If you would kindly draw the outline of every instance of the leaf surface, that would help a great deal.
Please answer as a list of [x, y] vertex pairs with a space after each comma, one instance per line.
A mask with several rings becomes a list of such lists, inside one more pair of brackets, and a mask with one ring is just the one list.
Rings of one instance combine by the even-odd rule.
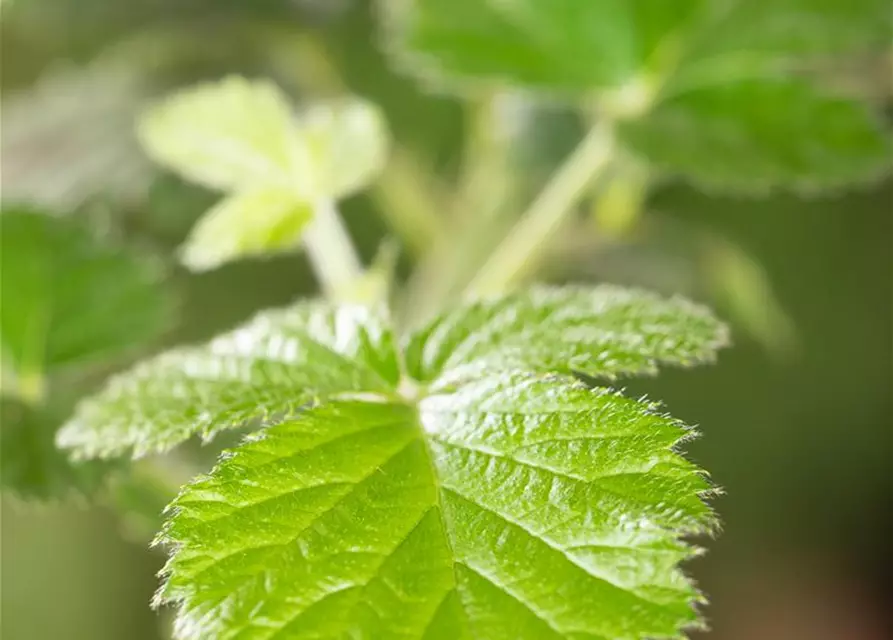
[[480, 301], [443, 315], [412, 337], [407, 344], [407, 365], [413, 377], [425, 381], [439, 379], [448, 381], [486, 371], [521, 369], [543, 372], [578, 372], [608, 380], [619, 375], [654, 374], [658, 363], [689, 365], [708, 360], [726, 340], [724, 329], [706, 309], [680, 299], [667, 300], [646, 292], [610, 286], [594, 288], [572, 287], [557, 288], [545, 287]]
[[205, 347], [171, 353], [114, 380], [105, 392], [84, 404], [59, 439], [82, 456], [162, 450], [198, 432], [203, 435], [258, 419], [269, 424], [224, 456], [214, 471], [188, 485], [171, 505], [160, 541], [172, 549], [156, 604], [177, 604], [176, 636], [183, 639], [362, 638], [420, 640], [551, 638], [610, 640], [682, 637], [682, 630], [698, 626], [700, 596], [678, 567], [697, 551], [681, 537], [712, 530], [714, 518], [702, 499], [710, 487], [702, 472], [676, 451], [692, 432], [652, 404], [580, 382], [571, 373], [600, 377], [653, 371], [658, 363], [690, 364], [711, 358], [725, 340], [724, 328], [701, 307], [640, 292], [603, 288], [545, 288], [475, 303], [446, 314], [398, 347], [384, 318], [362, 307], [304, 304], [264, 315]]
[[710, 59], [716, 56], [749, 56], [780, 57], [803, 56], [864, 51], [890, 43], [890, 30], [893, 26], [893, 14], [886, 0], [722, 0], [714, 4], [693, 52], [693, 62]]
[[700, 0], [685, 0], [669, 3], [659, 0], [404, 0], [388, 3], [387, 17], [393, 28], [396, 55], [415, 74], [461, 86], [492, 81], [565, 92], [617, 87], [638, 76], [676, 44], [675, 40], [695, 21], [704, 3]]
[[275, 187], [258, 187], [228, 196], [205, 214], [192, 231], [186, 243], [181, 249], [181, 259], [184, 265], [194, 271], [203, 271], [215, 268], [229, 261], [242, 257], [269, 255], [291, 249], [299, 244], [304, 229], [312, 217], [311, 208], [306, 204], [298, 202], [290, 191]]
[[250, 421], [279, 419], [294, 414], [309, 402], [346, 392], [387, 392], [395, 387], [398, 374], [391, 332], [380, 316], [361, 307], [331, 308], [314, 302], [283, 310], [261, 313], [246, 325], [203, 346], [175, 350], [136, 366], [133, 370], [112, 379], [103, 392], [83, 403], [59, 436], [59, 444], [84, 457], [110, 457], [131, 451], [137, 456], [168, 449], [197, 433], [207, 438], [222, 429], [238, 427]]
[[790, 79], [740, 81], [696, 89], [669, 99], [642, 120], [624, 123], [619, 133], [626, 146], [657, 169], [711, 188], [733, 191], [760, 191], [777, 186], [814, 190], [874, 179], [888, 171], [891, 163], [891, 147], [889, 135], [863, 106], [851, 101], [822, 95], [806, 84]]
[[158, 599], [181, 604], [176, 633], [182, 638], [362, 637], [375, 638], [613, 638], [673, 637], [698, 619], [691, 605], [699, 596], [675, 566], [692, 553], [676, 536], [707, 530], [713, 518], [698, 496], [709, 487], [697, 470], [671, 450], [687, 431], [649, 406], [603, 389], [591, 390], [571, 379], [509, 373], [463, 387], [452, 396], [432, 396], [413, 408], [402, 404], [334, 401], [274, 427], [235, 451], [207, 477], [189, 486], [176, 501], [161, 539], [176, 549], [165, 571], [170, 575]]
[[161, 271], [156, 263], [102, 244], [77, 223], [24, 210], [7, 210], [0, 216], [0, 290], [3, 294], [0, 309], [0, 335], [4, 365], [17, 377], [41, 376], [59, 367], [90, 362], [117, 354], [123, 350], [145, 344], [167, 328], [171, 313], [171, 302], [159, 284]]
[[295, 155], [296, 138], [291, 107], [285, 95], [272, 83], [230, 77], [220, 82], [203, 84], [177, 93], [147, 110], [139, 122], [138, 132], [144, 148], [155, 161], [204, 186], [229, 191], [273, 183], [287, 188], [295, 171], [302, 169], [299, 156]]

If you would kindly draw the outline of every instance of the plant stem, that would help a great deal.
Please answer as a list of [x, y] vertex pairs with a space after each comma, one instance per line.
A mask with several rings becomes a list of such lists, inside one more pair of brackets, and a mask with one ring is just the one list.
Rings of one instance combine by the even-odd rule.
[[539, 264], [548, 245], [591, 182], [602, 173], [611, 161], [614, 149], [613, 127], [610, 120], [603, 118], [590, 131], [522, 216], [516, 226], [496, 249], [470, 286], [467, 292], [479, 295], [498, 293], [518, 282]]
[[376, 182], [371, 187], [370, 195], [379, 205], [379, 209], [389, 225], [404, 241], [409, 249], [417, 256], [424, 256], [438, 240], [447, 234], [447, 226], [437, 211], [447, 199], [439, 185], [417, 156], [404, 147], [397, 147], [392, 150], [391, 158]]
[[304, 234], [304, 243], [311, 265], [322, 289], [326, 296], [332, 299], [338, 299], [346, 293], [362, 274], [362, 265], [334, 202], [330, 200], [321, 200], [314, 205], [313, 217]]

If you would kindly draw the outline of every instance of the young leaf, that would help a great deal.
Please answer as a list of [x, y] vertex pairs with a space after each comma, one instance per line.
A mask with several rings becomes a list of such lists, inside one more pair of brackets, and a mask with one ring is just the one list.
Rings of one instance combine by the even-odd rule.
[[220, 82], [204, 84], [178, 93], [149, 109], [140, 120], [138, 131], [142, 143], [147, 152], [155, 161], [200, 184], [225, 191], [249, 188], [262, 184], [275, 184], [288, 189], [294, 176], [305, 169], [303, 156], [299, 154], [291, 107], [287, 99], [274, 84], [261, 81], [250, 81], [237, 77], [230, 77]]
[[299, 123], [302, 139], [309, 156], [307, 174], [298, 178], [297, 190], [309, 200], [343, 198], [367, 186], [385, 166], [388, 147], [388, 133], [382, 113], [372, 105], [363, 101], [351, 100], [311, 106], [301, 117]]
[[395, 0], [386, 2], [398, 58], [405, 58], [409, 71], [456, 84], [493, 81], [560, 91], [585, 91], [622, 85], [649, 69], [699, 15], [704, 0], [681, 0], [671, 3], [660, 0], [520, 0], [509, 2], [498, 0]]
[[227, 262], [241, 257], [267, 255], [291, 249], [298, 245], [305, 227], [313, 215], [308, 205], [297, 202], [290, 191], [274, 187], [260, 187], [234, 194], [226, 198], [205, 214], [192, 231], [186, 243], [181, 249], [181, 262], [192, 271], [202, 271], [215, 268]]
[[624, 123], [620, 129], [620, 137], [630, 149], [658, 169], [713, 188], [735, 191], [759, 191], [775, 186], [788, 186], [799, 189], [817, 189], [877, 178], [890, 168], [891, 146], [889, 136], [863, 106], [847, 100], [822, 95], [805, 83], [783, 79], [741, 81], [693, 90], [669, 99], [643, 119]]
[[160, 540], [175, 547], [158, 601], [180, 604], [175, 633], [181, 638], [249, 637], [257, 632], [285, 637], [454, 638], [611, 638], [679, 637], [680, 630], [698, 622], [692, 603], [700, 597], [676, 566], [694, 552], [677, 537], [709, 530], [713, 518], [699, 496], [710, 487], [696, 468], [671, 450], [687, 434], [680, 424], [653, 411], [653, 407], [603, 389], [592, 390], [568, 378], [522, 374], [498, 374], [446, 396], [431, 396], [413, 407], [381, 402], [331, 402], [275, 427], [235, 451], [207, 477], [189, 486], [177, 499]]
[[195, 434], [208, 438], [221, 429], [234, 428], [252, 420], [271, 421], [294, 415], [308, 403], [351, 392], [385, 392], [395, 387], [399, 374], [391, 331], [379, 315], [360, 306], [335, 308], [316, 303], [260, 314], [245, 326], [213, 340], [207, 346], [175, 350], [136, 366], [133, 370], [113, 378], [102, 393], [82, 403], [70, 422], [61, 430], [58, 439], [60, 446], [72, 448], [79, 457], [113, 457], [131, 451], [137, 456], [166, 450]]
[[157, 264], [100, 244], [87, 231], [74, 222], [23, 210], [11, 210], [3, 213], [0, 219], [0, 283], [2, 287], [2, 305], [0, 309], [0, 338], [4, 363], [22, 382], [59, 367], [96, 360], [145, 343], [154, 338], [167, 326], [171, 310], [170, 301], [159, 285], [160, 273]]
[[342, 198], [368, 185], [385, 165], [388, 139], [384, 118], [377, 108], [361, 100], [345, 100], [312, 106], [301, 114], [292, 114], [287, 97], [273, 84], [234, 77], [186, 90], [150, 109], [142, 118], [139, 134], [151, 157], [193, 181], [234, 194], [207, 213], [194, 230], [182, 253], [184, 265], [196, 271], [210, 269], [233, 259], [287, 251], [296, 247], [317, 203]]
[[[651, 404], [579, 382], [568, 372], [579, 371], [602, 377], [653, 370], [657, 362], [686, 364], [710, 358], [725, 341], [725, 329], [703, 309], [684, 302], [610, 288], [543, 289], [480, 303], [447, 314], [418, 335], [408, 337], [399, 355], [384, 320], [361, 308], [303, 305], [263, 316], [203, 349], [174, 353], [116, 379], [104, 393], [85, 404], [59, 440], [81, 454], [94, 455], [134, 448], [136, 453], [167, 447], [195, 432], [204, 433], [266, 415], [271, 425], [228, 454], [210, 474], [189, 485], [173, 503], [160, 541], [174, 549], [156, 602], [179, 604], [175, 635], [180, 638], [314, 637], [425, 638], [587, 638], [605, 640], [681, 637], [682, 630], [697, 625], [699, 595], [677, 566], [697, 551], [680, 537], [710, 530], [714, 519], [701, 499], [709, 487], [701, 471], [676, 452], [691, 432]], [[401, 377], [397, 362], [402, 359], [416, 379]]]

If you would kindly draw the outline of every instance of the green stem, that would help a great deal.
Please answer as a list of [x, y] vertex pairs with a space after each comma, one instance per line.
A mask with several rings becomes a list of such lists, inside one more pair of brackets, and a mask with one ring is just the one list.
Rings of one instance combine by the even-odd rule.
[[585, 192], [590, 182], [600, 175], [610, 163], [614, 149], [613, 124], [605, 118], [595, 125], [556, 173], [523, 215], [515, 227], [497, 248], [470, 286], [468, 292], [478, 295], [498, 293], [518, 282], [540, 263], [549, 243]]
[[409, 249], [417, 256], [424, 256], [437, 241], [447, 233], [447, 226], [437, 211], [447, 199], [437, 183], [431, 178], [431, 174], [414, 154], [402, 147], [397, 147], [393, 151], [387, 165], [378, 179], [371, 187], [370, 195], [379, 205], [379, 209], [389, 225], [404, 241]]
[[344, 295], [355, 284], [362, 274], [362, 265], [337, 209], [336, 204], [331, 200], [320, 200], [314, 207], [313, 217], [304, 234], [304, 244], [312, 267], [323, 291], [328, 298], [337, 299]]

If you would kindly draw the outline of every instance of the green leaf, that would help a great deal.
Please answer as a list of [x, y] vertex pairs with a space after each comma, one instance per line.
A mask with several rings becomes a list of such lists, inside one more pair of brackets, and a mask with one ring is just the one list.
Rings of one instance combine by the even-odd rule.
[[821, 95], [808, 85], [794, 80], [743, 80], [694, 90], [669, 99], [641, 120], [622, 124], [620, 131], [622, 141], [656, 169], [712, 188], [736, 191], [759, 191], [778, 186], [800, 189], [818, 189], [875, 179], [890, 169], [891, 149], [889, 135], [863, 106], [850, 101]]
[[483, 0], [401, 0], [386, 3], [397, 58], [414, 74], [459, 85], [492, 81], [559, 91], [586, 91], [625, 85], [662, 63], [664, 57], [671, 54], [683, 32], [696, 21], [704, 4], [703, 0], [683, 0], [671, 3], [660, 0]]
[[54, 435], [60, 423], [58, 417], [44, 410], [32, 407], [11, 398], [3, 397], [0, 401], [0, 483], [5, 491], [25, 500], [45, 500], [60, 499], [76, 495], [89, 496], [98, 489], [110, 467], [110, 463], [92, 461], [72, 462], [54, 445]]
[[74, 222], [23, 210], [11, 210], [3, 213], [0, 219], [0, 283], [2, 287], [2, 304], [0, 308], [0, 338], [4, 363], [21, 381], [33, 380], [56, 368], [94, 361], [149, 342], [168, 326], [171, 310], [170, 300], [159, 285], [160, 270], [155, 262], [142, 259], [113, 247], [100, 244], [88, 231]]
[[250, 637], [257, 632], [285, 637], [454, 638], [611, 638], [679, 637], [679, 630], [698, 621], [691, 604], [700, 597], [676, 566], [694, 553], [677, 536], [709, 530], [713, 517], [698, 496], [710, 487], [696, 468], [672, 451], [687, 431], [646, 404], [563, 378], [504, 373], [469, 385], [448, 396], [431, 396], [414, 407], [380, 402], [331, 402], [274, 428], [236, 450], [207, 477], [191, 485], [175, 501], [161, 540], [175, 548], [158, 602], [178, 602], [177, 637], [186, 638]]
[[341, 199], [367, 186], [384, 167], [389, 140], [383, 116], [375, 106], [355, 98], [313, 105], [300, 114], [293, 114], [286, 96], [271, 83], [234, 77], [182, 91], [147, 111], [140, 123], [140, 136], [149, 154], [158, 162], [199, 183], [233, 193], [203, 216], [182, 250], [183, 264], [195, 271], [209, 270], [235, 258], [274, 254], [296, 248], [315, 207], [320, 202]]
[[159, 163], [200, 184], [228, 192], [252, 190], [259, 187], [272, 187], [292, 194], [294, 199], [306, 204], [322, 198], [338, 199], [365, 187], [383, 167], [386, 157], [388, 136], [382, 114], [372, 105], [356, 98], [315, 104], [300, 113], [294, 113], [287, 97], [273, 83], [230, 77], [219, 82], [200, 85], [180, 92], [149, 109], [140, 120], [139, 133], [146, 151]]
[[646, 292], [610, 286], [594, 288], [544, 288], [481, 301], [443, 316], [416, 334], [407, 346], [407, 366], [411, 375], [422, 382], [439, 379], [452, 380], [493, 370], [523, 369], [540, 372], [578, 372], [603, 379], [632, 374], [654, 374], [658, 363], [689, 365], [711, 359], [717, 348], [724, 346], [727, 339], [723, 328], [706, 309], [680, 299], [665, 300]]
[[678, 447], [692, 432], [650, 403], [579, 382], [571, 373], [601, 377], [653, 371], [657, 363], [688, 364], [710, 358], [725, 341], [725, 329], [701, 307], [640, 292], [603, 288], [542, 289], [477, 303], [447, 314], [397, 348], [385, 319], [363, 308], [305, 304], [265, 315], [203, 348], [171, 353], [113, 380], [106, 391], [83, 405], [58, 440], [83, 456], [161, 450], [190, 436], [261, 419], [270, 424], [225, 456], [211, 473], [188, 485], [171, 506], [159, 541], [173, 548], [157, 603], [177, 603], [176, 637], [184, 639], [271, 637], [360, 637], [389, 639], [554, 638], [605, 640], [676, 638], [700, 623], [695, 604], [703, 600], [678, 567], [698, 551], [681, 537], [711, 531], [715, 520], [701, 498], [711, 489], [702, 472], [679, 456]]
[[206, 346], [175, 350], [135, 366], [133, 370], [113, 378], [104, 391], [82, 404], [58, 436], [60, 446], [71, 448], [81, 457], [112, 457], [131, 451], [137, 456], [163, 451], [196, 434], [208, 438], [221, 429], [234, 428], [253, 420], [264, 422], [278, 420], [298, 412], [308, 403], [350, 392], [385, 392], [394, 387], [399, 375], [391, 331], [381, 316], [361, 306], [333, 308], [312, 302], [288, 309], [262, 313], [243, 327], [219, 337]]
[[693, 64], [711, 59], [715, 56], [733, 59], [752, 56], [779, 57], [802, 55], [814, 55], [866, 51], [889, 44], [893, 15], [887, 0], [724, 0], [713, 4], [713, 14], [705, 25], [700, 39], [693, 48]]
[[306, 175], [298, 177], [297, 189], [305, 198], [313, 200], [322, 198], [340, 199], [364, 188], [378, 175], [385, 165], [388, 148], [388, 133], [382, 112], [369, 103], [354, 99], [312, 105], [302, 114], [299, 123], [302, 142], [308, 154]]
[[299, 244], [304, 228], [313, 216], [309, 206], [297, 202], [292, 192], [275, 187], [259, 187], [229, 196], [207, 212], [192, 231], [189, 238], [181, 250], [181, 262], [193, 271], [209, 270], [240, 257], [269, 255], [293, 248]]
[[275, 184], [287, 189], [296, 171], [303, 169], [300, 156], [295, 156], [297, 133], [293, 125], [292, 109], [287, 99], [274, 84], [263, 81], [250, 81], [237, 77], [230, 77], [216, 83], [208, 83], [180, 92], [150, 108], [141, 118], [138, 129], [140, 139], [148, 154], [157, 162], [202, 185], [226, 191], [248, 188], [261, 184]]

